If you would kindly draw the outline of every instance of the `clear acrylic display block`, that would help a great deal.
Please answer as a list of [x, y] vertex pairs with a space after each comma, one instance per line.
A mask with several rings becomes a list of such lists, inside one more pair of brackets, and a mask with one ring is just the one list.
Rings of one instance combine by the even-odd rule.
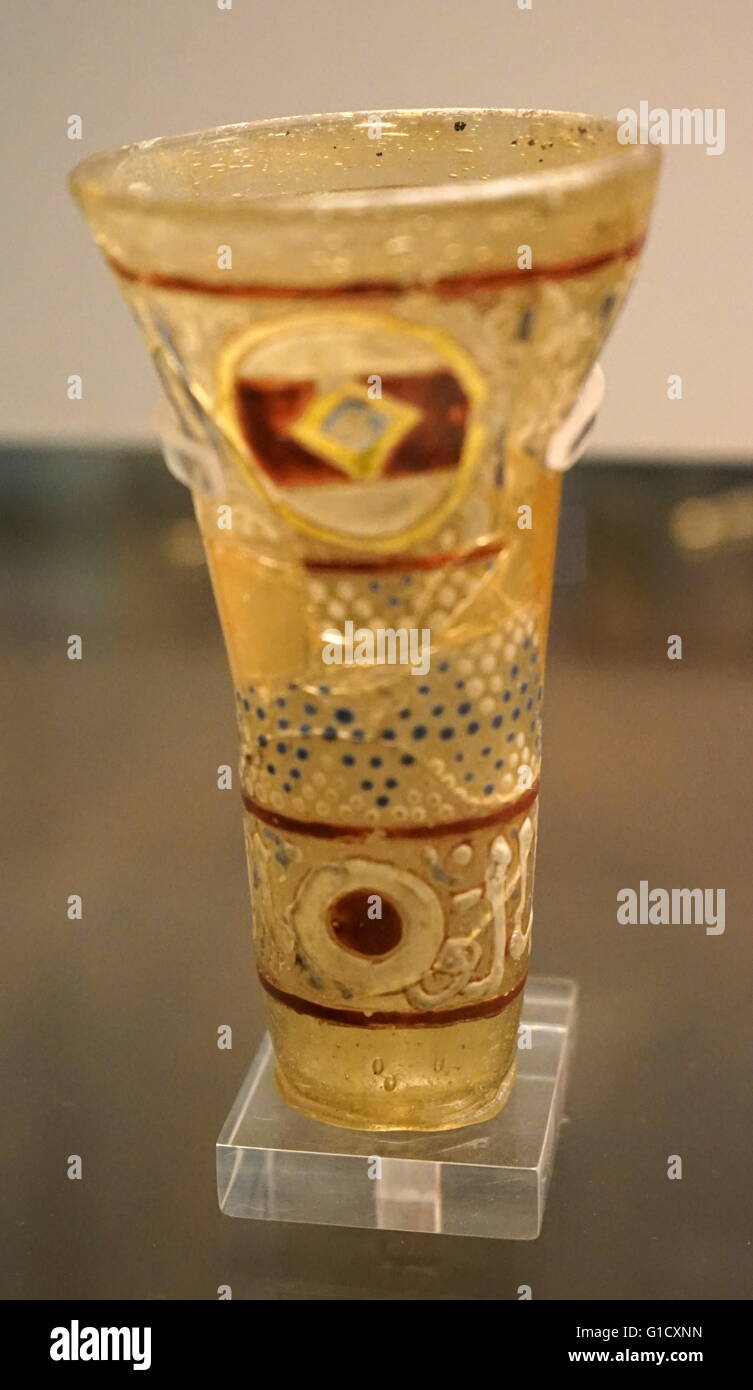
[[512, 1239], [534, 1239], [539, 1235], [553, 1164], [574, 1030], [577, 991], [574, 982], [533, 977], [526, 988], [518, 1045], [517, 1077], [510, 1100], [499, 1116], [489, 1122], [451, 1131], [428, 1133], [353, 1131], [310, 1120], [285, 1105], [274, 1083], [274, 1057], [268, 1036], [262, 1043], [216, 1143], [219, 1205], [226, 1215], [256, 1219]]

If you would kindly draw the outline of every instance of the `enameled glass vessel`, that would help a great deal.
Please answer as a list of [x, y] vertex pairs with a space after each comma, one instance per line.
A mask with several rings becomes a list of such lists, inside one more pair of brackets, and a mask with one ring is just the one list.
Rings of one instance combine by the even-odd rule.
[[575, 451], [591, 420], [578, 398], [636, 273], [656, 185], [658, 150], [618, 143], [616, 123], [573, 114], [492, 109], [341, 114], [264, 122], [149, 142], [86, 160], [73, 174], [72, 191], [140, 326], [173, 410], [164, 432], [168, 463], [192, 490], [234, 680], [255, 948], [283, 1094], [294, 1107], [329, 1123], [364, 1129], [440, 1130], [491, 1118], [503, 1105], [513, 1084], [518, 1023], [530, 952], [544, 663], [563, 461]]

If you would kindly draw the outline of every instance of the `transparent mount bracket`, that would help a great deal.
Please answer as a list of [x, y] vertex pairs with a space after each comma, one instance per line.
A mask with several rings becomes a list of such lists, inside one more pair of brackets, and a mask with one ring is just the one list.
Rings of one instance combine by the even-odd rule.
[[226, 490], [226, 482], [219, 448], [192, 438], [182, 425], [176, 411], [164, 394], [158, 402], [153, 415], [153, 423], [168, 469], [175, 478], [190, 489], [214, 497], [221, 498]]
[[605, 376], [599, 363], [595, 363], [585, 381], [574, 404], [566, 418], [555, 431], [548, 442], [545, 459], [546, 466], [553, 471], [563, 472], [569, 470], [586, 450], [605, 394]]
[[575, 1025], [577, 988], [572, 981], [533, 977], [526, 988], [518, 1045], [517, 1077], [510, 1100], [499, 1116], [484, 1124], [438, 1133], [374, 1133], [341, 1129], [310, 1120], [288, 1107], [279, 1095], [274, 1082], [274, 1059], [269, 1038], [265, 1037], [228, 1116], [216, 1146], [219, 1207], [227, 1215], [252, 1219], [512, 1239], [535, 1239], [540, 1233], [554, 1159]]

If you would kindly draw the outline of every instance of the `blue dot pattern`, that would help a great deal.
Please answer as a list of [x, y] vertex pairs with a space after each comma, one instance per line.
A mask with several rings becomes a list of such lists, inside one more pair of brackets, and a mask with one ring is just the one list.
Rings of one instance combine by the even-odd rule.
[[520, 794], [516, 769], [523, 764], [537, 777], [540, 757], [541, 667], [534, 621], [515, 618], [498, 633], [434, 655], [429, 671], [416, 679], [406, 667], [386, 666], [384, 682], [365, 685], [347, 668], [328, 667], [328, 680], [287, 681], [276, 689], [262, 683], [237, 690], [236, 701], [244, 752], [244, 788], [254, 801], [306, 819], [322, 819], [344, 824], [367, 820], [376, 826], [400, 820], [435, 822], [491, 809]]

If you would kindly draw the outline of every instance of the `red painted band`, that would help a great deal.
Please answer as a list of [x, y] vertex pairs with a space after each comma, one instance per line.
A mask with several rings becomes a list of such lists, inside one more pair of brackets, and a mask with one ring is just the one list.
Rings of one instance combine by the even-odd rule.
[[388, 839], [433, 839], [441, 835], [463, 834], [506, 823], [527, 811], [539, 795], [539, 779], [516, 800], [485, 814], [432, 825], [355, 826], [302, 820], [270, 810], [243, 792], [243, 800], [246, 810], [262, 822], [282, 831], [326, 839], [364, 839], [373, 835], [380, 835]]
[[308, 572], [326, 572], [330, 571], [362, 573], [410, 572], [438, 569], [450, 564], [463, 565], [472, 563], [480, 559], [499, 554], [505, 547], [505, 541], [492, 541], [472, 548], [425, 555], [411, 555], [401, 554], [383, 559], [366, 560], [348, 559], [305, 559], [303, 563]]
[[385, 1027], [401, 1028], [446, 1026], [461, 1022], [493, 1017], [502, 1012], [523, 989], [527, 978], [527, 974], [507, 993], [492, 999], [432, 1013], [409, 1013], [397, 1011], [376, 1011], [369, 1013], [324, 1005], [290, 994], [276, 986], [259, 971], [259, 979], [265, 991], [278, 1002], [298, 1013], [310, 1016], [331, 1023], [362, 1028]]
[[625, 246], [589, 257], [536, 268], [470, 272], [444, 277], [433, 283], [405, 283], [386, 281], [360, 281], [342, 285], [291, 285], [249, 284], [196, 279], [186, 276], [136, 270], [126, 266], [112, 257], [108, 258], [112, 270], [123, 279], [163, 290], [206, 294], [215, 296], [261, 299], [297, 299], [323, 301], [340, 298], [381, 298], [411, 291], [423, 291], [443, 297], [464, 296], [479, 291], [520, 286], [527, 281], [557, 281], [590, 274], [612, 263], [633, 259], [640, 253], [645, 239], [645, 233]]

